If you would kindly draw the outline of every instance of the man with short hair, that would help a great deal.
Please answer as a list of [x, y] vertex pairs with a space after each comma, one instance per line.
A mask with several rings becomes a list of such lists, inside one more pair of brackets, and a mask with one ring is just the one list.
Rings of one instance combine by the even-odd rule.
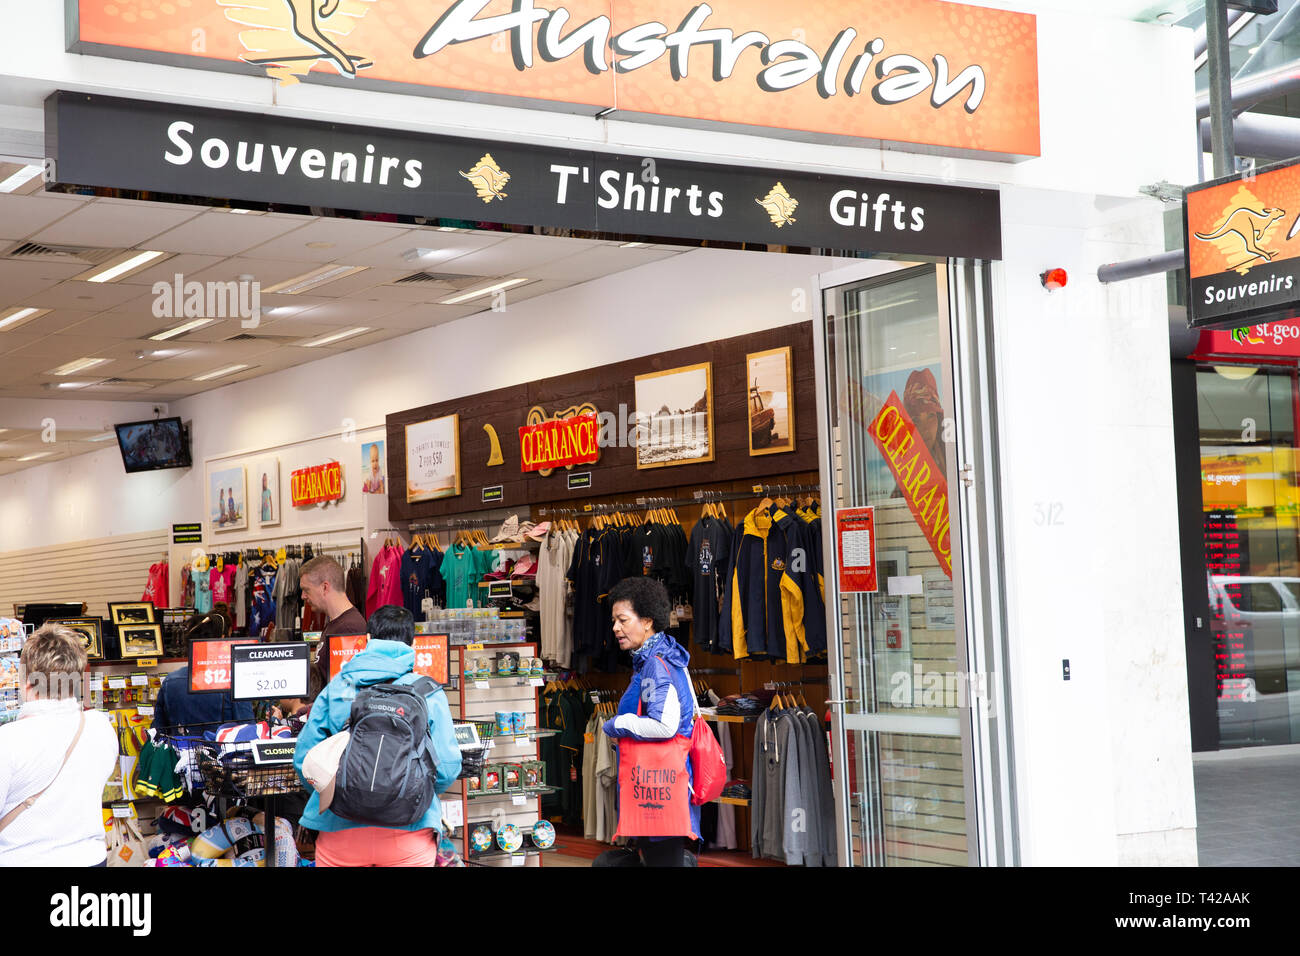
[[299, 577], [303, 599], [317, 611], [324, 614], [328, 622], [323, 629], [316, 662], [313, 666], [311, 693], [315, 694], [329, 682], [328, 637], [335, 635], [358, 635], [368, 633], [365, 617], [354, 607], [346, 596], [344, 572], [336, 560], [326, 555], [320, 555], [302, 564]]
[[117, 736], [104, 712], [82, 710], [81, 694], [88, 657], [75, 631], [61, 625], [45, 624], [25, 642], [20, 656], [23, 706], [18, 720], [0, 727], [0, 866], [105, 866], [107, 853], [102, 814], [103, 788], [119, 758]]
[[[414, 618], [405, 607], [384, 606], [372, 614], [367, 647], [346, 663], [313, 704], [309, 719], [298, 737], [295, 754], [295, 769], [306, 784], [302, 765], [310, 749], [347, 727], [359, 689], [379, 683], [414, 684], [421, 676], [414, 673]], [[313, 790], [300, 824], [319, 832], [316, 844], [316, 866], [437, 866], [441, 823], [441, 803], [436, 795], [421, 820], [407, 828], [371, 826], [351, 822], [320, 806], [321, 794]], [[437, 684], [424, 696], [428, 716], [429, 750], [435, 763], [433, 791], [439, 796], [455, 782], [461, 771], [462, 761], [445, 692]]]

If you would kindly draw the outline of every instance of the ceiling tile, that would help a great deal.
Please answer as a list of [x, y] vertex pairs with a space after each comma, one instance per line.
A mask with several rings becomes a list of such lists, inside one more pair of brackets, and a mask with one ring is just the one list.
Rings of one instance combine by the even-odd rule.
[[[238, 281], [241, 275], [250, 275], [264, 287], [276, 284], [312, 271], [315, 267], [309, 262], [242, 257], [227, 258], [186, 278], [202, 282], [211, 281]], [[312, 289], [314, 295], [323, 294], [316, 289]], [[328, 286], [320, 286], [322, 290]]]
[[[352, 219], [323, 218], [311, 221], [297, 229], [249, 250], [247, 255], [321, 263], [345, 260], [360, 250], [383, 243], [391, 242], [400, 243], [401, 236], [413, 232], [409, 227]], [[309, 243], [327, 243], [327, 248], [310, 248]]]
[[40, 296], [66, 279], [85, 271], [86, 266], [7, 259], [0, 261], [0, 308], [5, 308]]
[[[440, 263], [477, 251], [485, 249], [504, 241], [506, 237], [499, 233], [446, 233], [433, 229], [411, 229], [407, 234], [367, 248], [348, 257], [351, 264], [411, 271], [425, 270], [436, 272]], [[409, 262], [402, 257], [404, 252], [417, 248], [437, 250], [435, 255]]]
[[37, 193], [29, 196], [0, 194], [0, 238], [15, 240], [24, 239], [45, 228], [57, 220], [82, 208], [84, 204], [74, 200]]
[[238, 255], [253, 247], [265, 243], [278, 236], [300, 227], [306, 219], [279, 216], [259, 216], [237, 215], [209, 210], [178, 227], [153, 238], [150, 246], [168, 251], [223, 256]]
[[366, 299], [348, 298], [317, 306], [277, 321], [286, 322], [295, 322], [300, 319], [304, 321], [337, 325], [345, 324], [375, 326], [385, 326], [384, 317], [405, 309], [405, 303], [397, 302], [371, 301]]
[[680, 250], [670, 250], [651, 248], [625, 249], [615, 246], [604, 246], [572, 255], [546, 264], [536, 270], [539, 278], [565, 280], [571, 282], [582, 282], [600, 278], [679, 254]]
[[85, 205], [35, 234], [34, 239], [39, 242], [49, 244], [89, 245], [103, 248], [129, 248], [146, 243], [151, 238], [197, 216], [194, 208], [179, 206], [162, 207], [149, 204], [95, 202]]
[[[315, 295], [331, 298], [338, 298], [366, 293], [371, 288], [402, 278], [408, 273], [399, 270], [368, 268], [361, 272], [319, 285], [311, 290]], [[354, 265], [345, 260], [341, 265]]]
[[424, 304], [410, 307], [399, 312], [385, 317], [384, 326], [409, 330], [420, 329], [442, 324], [478, 312], [480, 308], [471, 304], [467, 305], [448, 306]]
[[93, 283], [81, 281], [65, 281], [26, 298], [34, 305], [38, 304], [42, 307], [96, 312], [110, 310], [140, 296], [141, 287], [114, 283]]
[[441, 262], [438, 267], [426, 271], [458, 273], [482, 276], [500, 276], [526, 274], [528, 269], [535, 269], [541, 265], [601, 246], [598, 241], [555, 237], [513, 236], [504, 242], [498, 243], [484, 250]]

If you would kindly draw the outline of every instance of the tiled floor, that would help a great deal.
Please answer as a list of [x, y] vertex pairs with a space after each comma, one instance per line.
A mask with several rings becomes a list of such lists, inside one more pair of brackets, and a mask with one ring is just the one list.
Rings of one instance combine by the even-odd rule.
[[1201, 866], [1300, 866], [1300, 746], [1259, 748], [1252, 751], [1230, 751], [1194, 756], [1199, 861]]

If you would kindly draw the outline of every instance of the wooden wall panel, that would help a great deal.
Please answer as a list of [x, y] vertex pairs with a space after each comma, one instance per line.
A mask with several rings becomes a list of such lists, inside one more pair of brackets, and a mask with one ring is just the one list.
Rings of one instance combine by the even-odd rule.
[[[639, 494], [679, 486], [699, 488], [732, 481], [755, 481], [792, 472], [815, 472], [818, 467], [816, 402], [811, 323], [803, 323], [703, 344], [389, 414], [387, 418], [387, 441], [390, 521], [409, 521], [486, 509]], [[635, 409], [635, 376], [705, 362], [712, 363], [715, 461], [651, 469], [638, 469], [633, 447], [602, 448], [600, 462], [576, 467], [574, 471], [592, 471], [592, 487], [569, 492], [564, 468], [546, 477], [521, 473], [518, 431], [531, 407], [539, 404], [549, 414], [590, 401], [599, 411], [617, 414], [621, 405], [631, 414]], [[748, 442], [748, 395], [745, 365], [747, 353], [792, 346], [795, 450], [789, 453], [750, 457]], [[462, 495], [413, 505], [405, 502], [405, 425], [455, 413], [460, 415]], [[505, 461], [501, 466], [487, 467], [490, 446], [484, 424], [495, 427]], [[504, 501], [482, 504], [480, 489], [503, 484]]]

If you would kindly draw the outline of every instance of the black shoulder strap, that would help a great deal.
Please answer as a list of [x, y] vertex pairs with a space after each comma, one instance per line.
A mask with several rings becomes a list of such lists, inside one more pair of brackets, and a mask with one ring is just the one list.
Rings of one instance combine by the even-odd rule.
[[435, 691], [440, 689], [440, 685], [425, 675], [420, 675], [417, 680], [408, 685], [411, 690], [423, 698], [426, 698]]

